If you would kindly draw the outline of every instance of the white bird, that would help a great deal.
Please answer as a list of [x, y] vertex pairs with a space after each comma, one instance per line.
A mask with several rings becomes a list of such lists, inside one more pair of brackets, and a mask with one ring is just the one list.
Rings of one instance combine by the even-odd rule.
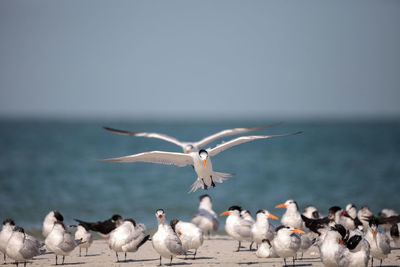
[[226, 220], [225, 229], [228, 234], [229, 235], [233, 238], [239, 242], [237, 251], [239, 251], [241, 246], [241, 242], [245, 241], [252, 242], [253, 243], [251, 230], [253, 223], [240, 217], [241, 207], [237, 206], [231, 206], [228, 210], [220, 214], [220, 216], [228, 215], [227, 219]]
[[28, 260], [32, 259], [34, 257], [45, 253], [45, 250], [41, 250], [39, 249], [45, 245], [41, 243], [33, 237], [25, 233], [23, 228], [16, 226], [14, 229], [12, 234], [7, 243], [6, 250], [6, 254], [15, 261], [17, 267], [19, 262], [23, 262], [25, 267]]
[[[275, 234], [275, 230], [274, 226], [269, 224], [268, 218], [271, 218], [277, 220], [279, 219], [275, 216], [271, 214], [266, 210], [259, 210], [256, 214], [256, 222], [253, 224], [251, 229], [253, 241], [258, 245], [262, 243], [264, 239], [271, 241], [273, 240]], [[267, 247], [268, 247], [267, 245], [263, 245]]]
[[6, 264], [6, 249], [7, 243], [13, 232], [15, 225], [14, 221], [11, 219], [7, 219], [3, 221], [2, 225], [2, 229], [0, 233], [0, 250], [4, 255], [4, 264]]
[[291, 227], [299, 229], [301, 229], [305, 227], [299, 211], [297, 203], [293, 200], [288, 200], [285, 202], [274, 207], [277, 208], [286, 208], [286, 210], [281, 219], [281, 221], [282, 225]]
[[368, 229], [369, 225], [368, 217], [369, 218], [373, 216], [373, 214], [370, 210], [368, 206], [362, 206], [362, 208], [358, 211], [357, 216], [357, 217], [362, 224], [363, 225], [363, 229]]
[[251, 215], [250, 211], [246, 210], [241, 210], [240, 214], [243, 219], [248, 221], [254, 224], [255, 222], [254, 218]]
[[186, 142], [180, 141], [173, 137], [163, 134], [158, 133], [138, 132], [119, 130], [107, 127], [103, 128], [107, 130], [118, 134], [125, 135], [145, 137], [152, 138], [157, 138], [177, 145], [181, 147], [184, 153], [197, 152], [201, 149], [200, 148], [213, 141], [220, 138], [227, 136], [241, 134], [271, 127], [274, 125], [267, 125], [265, 126], [256, 127], [248, 128], [242, 128], [226, 129], [195, 142]]
[[271, 243], [268, 239], [263, 239], [262, 242], [258, 248], [256, 252], [256, 256], [260, 258], [279, 258], [279, 257], [276, 253]]
[[111, 232], [109, 236], [109, 247], [116, 252], [117, 262], [119, 262], [118, 256], [118, 252], [125, 252], [125, 262], [126, 258], [127, 252], [135, 252], [148, 240], [150, 236], [146, 234], [146, 227], [142, 224], [138, 224], [132, 219], [125, 219], [123, 223]]
[[400, 223], [397, 223], [393, 224], [390, 230], [390, 234], [393, 240], [395, 247], [400, 248], [400, 235], [399, 233]]
[[366, 267], [368, 266], [370, 250], [370, 246], [363, 236], [363, 233], [357, 229], [350, 231], [349, 236], [346, 236], [346, 240], [343, 243], [347, 246], [342, 248], [342, 254], [339, 261], [339, 266], [346, 267]]
[[170, 223], [171, 226], [180, 239], [182, 243], [182, 247], [185, 252], [187, 252], [192, 249], [196, 250], [195, 251], [194, 254], [193, 259], [195, 259], [197, 252], [198, 248], [202, 245], [204, 240], [203, 237], [203, 231], [193, 223], [181, 221], [177, 219], [173, 219]]
[[170, 264], [172, 264], [172, 258], [178, 254], [183, 254], [184, 252], [182, 245], [182, 243], [180, 239], [168, 223], [167, 223], [164, 210], [158, 209], [155, 214], [158, 220], [158, 228], [156, 232], [152, 238], [152, 243], [153, 247], [160, 255], [160, 267], [161, 265], [161, 257], [170, 258]]
[[295, 263], [295, 258], [296, 254], [299, 249], [301, 244], [301, 240], [298, 234], [304, 234], [305, 232], [299, 229], [282, 225], [276, 229], [276, 233], [275, 237], [272, 241], [272, 246], [276, 254], [280, 257], [284, 259], [284, 263], [286, 267], [286, 257], [293, 257], [293, 267]]
[[64, 218], [63, 217], [60, 212], [59, 212], [55, 210], [50, 212], [46, 215], [46, 216], [43, 222], [42, 229], [42, 233], [45, 238], [48, 236], [48, 235], [52, 230], [55, 222], [59, 221], [62, 222]]
[[46, 248], [50, 251], [54, 252], [56, 256], [56, 266], [57, 264], [57, 256], [62, 255], [62, 264], [64, 264], [65, 256], [69, 255], [81, 242], [81, 240], [74, 240], [74, 238], [70, 232], [66, 231], [65, 227], [63, 223], [59, 221], [54, 223], [53, 228], [46, 238], [45, 241]]
[[342, 211], [339, 221], [340, 224], [344, 226], [347, 230], [352, 230], [356, 228], [356, 223], [355, 221], [357, 217], [357, 210], [355, 205], [350, 203], [351, 204], [346, 205], [345, 211]]
[[222, 173], [213, 171], [211, 160], [212, 157], [229, 148], [240, 144], [260, 139], [272, 138], [277, 137], [293, 135], [301, 133], [301, 132], [287, 134], [263, 136], [243, 136], [223, 143], [211, 149], [210, 148], [206, 150], [202, 149], [197, 152], [192, 152], [188, 154], [171, 152], [155, 151], [141, 153], [117, 158], [104, 159], [103, 161], [122, 162], [148, 162], [166, 164], [173, 164], [180, 167], [188, 165], [192, 165], [198, 176], [196, 180], [193, 184], [189, 192], [194, 192], [199, 188], [208, 189], [209, 186], [215, 187], [215, 182], [221, 183], [231, 177], [233, 174]]
[[384, 233], [380, 232], [377, 221], [373, 216], [369, 221], [369, 226], [366, 233], [365, 238], [369, 243], [370, 244], [370, 248], [371, 264], [373, 267], [373, 262], [374, 258], [380, 260], [380, 266], [382, 263], [383, 259], [387, 258], [389, 253], [391, 252], [390, 240], [388, 236]]
[[301, 214], [310, 219], [318, 219], [323, 217], [319, 214], [319, 213], [317, 209], [313, 206], [307, 206], [304, 208], [304, 212]]
[[93, 242], [93, 237], [89, 229], [87, 229], [84, 225], [80, 224], [78, 224], [77, 227], [77, 231], [76, 231], [74, 236], [76, 240], [82, 240], [82, 242], [79, 246], [79, 256], [81, 256], [81, 249], [84, 248], [86, 249], [86, 255], [87, 257], [88, 249], [91, 245]]
[[199, 227], [203, 232], [208, 234], [208, 237], [210, 237], [210, 232], [211, 230], [216, 231], [218, 230], [219, 224], [218, 218], [216, 213], [213, 211], [211, 198], [209, 195], [205, 194], [205, 195], [200, 196], [200, 201], [198, 210], [196, 214], [192, 217], [191, 222]]
[[343, 240], [346, 235], [346, 229], [341, 225], [338, 224], [331, 228], [326, 232], [323, 240], [319, 247], [320, 251], [320, 255], [322, 263], [327, 267], [340, 267], [339, 262], [341, 258], [343, 251]]

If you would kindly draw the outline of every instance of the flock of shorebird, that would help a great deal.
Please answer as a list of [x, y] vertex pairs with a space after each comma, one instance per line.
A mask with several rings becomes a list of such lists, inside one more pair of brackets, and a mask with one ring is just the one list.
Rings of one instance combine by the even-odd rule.
[[[321, 260], [325, 266], [367, 266], [370, 258], [373, 266], [373, 259], [383, 260], [391, 252], [390, 237], [396, 246], [400, 246], [399, 231], [400, 216], [392, 210], [384, 210], [375, 218], [366, 205], [357, 212], [355, 206], [350, 204], [343, 210], [337, 206], [330, 207], [328, 216], [322, 218], [314, 206], [307, 206], [304, 213], [300, 214], [297, 203], [291, 199], [278, 205], [274, 208], [287, 208], [281, 219], [281, 225], [275, 228], [267, 219], [279, 219], [264, 209], [257, 211], [255, 221], [249, 211], [233, 205], [219, 216], [228, 215], [225, 226], [226, 233], [239, 242], [237, 252], [241, 249], [241, 242], [251, 242], [249, 250], [256, 243], [256, 256], [263, 258], [282, 257], [286, 266], [286, 258], [292, 257], [294, 266], [298, 253], [303, 253], [313, 246], [318, 247]], [[119, 262], [118, 252], [123, 252], [126, 260], [127, 252], [136, 252], [146, 242], [151, 240], [154, 249], [160, 256], [160, 266], [163, 257], [171, 260], [177, 255], [193, 255], [193, 260], [204, 241], [204, 235], [217, 230], [219, 226], [218, 215], [213, 211], [211, 198], [204, 194], [200, 199], [198, 211], [189, 223], [175, 219], [168, 223], [164, 209], [157, 209], [155, 213], [158, 223], [158, 229], [151, 238], [146, 232], [146, 227], [130, 218], [124, 219], [118, 214], [105, 221], [90, 222], [74, 219], [78, 222], [74, 236], [63, 222], [63, 216], [57, 211], [51, 211], [43, 221], [42, 232], [44, 238], [44, 244], [28, 234], [11, 219], [4, 220], [0, 237], [0, 250], [4, 255], [4, 263], [7, 255], [17, 264], [24, 263], [36, 256], [43, 254], [46, 250], [54, 253], [56, 265], [58, 265], [58, 256], [62, 257], [62, 265], [66, 257], [77, 247], [87, 251], [93, 240], [91, 231], [98, 232], [106, 238], [109, 248], [115, 251], [117, 260]], [[221, 183], [232, 175], [213, 171], [210, 157], [215, 155], [231, 147], [254, 140], [299, 134], [300, 132], [276, 135], [242, 136], [208, 149], [200, 148], [221, 137], [263, 129], [271, 126], [260, 127], [227, 129], [196, 142], [182, 142], [172, 137], [157, 133], [130, 132], [109, 128], [105, 129], [119, 134], [158, 138], [171, 142], [181, 147], [184, 153], [156, 151], [146, 152], [118, 158], [107, 159], [103, 161], [135, 162], [140, 161], [175, 165], [180, 166], [191, 165], [198, 176], [190, 191], [195, 191], [199, 188], [207, 189], [215, 186], [215, 182]], [[390, 236], [378, 229], [379, 224], [390, 229]], [[306, 227], [310, 230], [306, 233]]]
[[[278, 205], [274, 208], [287, 208], [281, 219], [281, 225], [275, 228], [267, 219], [279, 219], [268, 211], [264, 209], [257, 211], [255, 221], [249, 212], [238, 206], [232, 206], [226, 211], [222, 212], [220, 216], [228, 215], [225, 226], [225, 230], [229, 236], [238, 241], [238, 252], [242, 247], [241, 242], [251, 242], [249, 250], [256, 244], [255, 255], [260, 258], [283, 258], [286, 267], [286, 258], [292, 258], [294, 266], [296, 259], [302, 260], [302, 254], [315, 245], [318, 249], [314, 255], [319, 256], [324, 266], [346, 267], [351, 266], [368, 266], [370, 258], [373, 267], [373, 259], [380, 260], [380, 265], [391, 251], [392, 246], [400, 247], [399, 229], [400, 225], [400, 215], [393, 210], [383, 209], [376, 218], [366, 205], [357, 212], [355, 205], [348, 204], [344, 210], [337, 206], [331, 207], [327, 216], [321, 216], [314, 206], [307, 206], [301, 214], [295, 201], [288, 200], [284, 203]], [[201, 198], [198, 210], [189, 223], [174, 218], [168, 223], [164, 210], [158, 208], [155, 213], [158, 223], [158, 229], [151, 238], [146, 232], [146, 227], [130, 218], [123, 219], [120, 215], [113, 215], [110, 219], [96, 222], [86, 222], [75, 218], [77, 225], [68, 225], [77, 228], [74, 235], [68, 229], [63, 221], [63, 216], [57, 211], [52, 211], [45, 217], [42, 227], [42, 233], [45, 239], [43, 243], [26, 233], [23, 228], [16, 226], [13, 220], [9, 219], [5, 220], [0, 234], [0, 250], [4, 255], [4, 264], [7, 256], [14, 260], [17, 266], [20, 262], [25, 264], [34, 257], [42, 254], [47, 251], [55, 253], [55, 264], [59, 264], [58, 257], [62, 257], [62, 264], [64, 264], [65, 256], [69, 255], [75, 248], [79, 247], [79, 257], [82, 248], [86, 248], [86, 254], [93, 241], [92, 231], [99, 233], [105, 237], [110, 249], [114, 251], [119, 262], [118, 252], [124, 252], [126, 262], [127, 252], [137, 252], [145, 242], [151, 241], [154, 249], [160, 256], [160, 266], [163, 258], [169, 259], [171, 266], [173, 257], [180, 255], [192, 255], [196, 258], [197, 251], [203, 244], [205, 234], [218, 230], [219, 224], [218, 215], [213, 211], [211, 197], [204, 194]], [[380, 225], [385, 229], [390, 229], [390, 234], [380, 229]], [[301, 258], [296, 257], [301, 253]]]

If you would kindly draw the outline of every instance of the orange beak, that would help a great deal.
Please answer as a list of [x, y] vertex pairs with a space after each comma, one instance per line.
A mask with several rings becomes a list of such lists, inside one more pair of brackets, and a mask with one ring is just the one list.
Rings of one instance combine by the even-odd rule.
[[206, 166], [206, 160], [203, 160], [203, 164], [205, 168]]
[[340, 238], [338, 242], [341, 246], [343, 243], [342, 238], [341, 240]]
[[287, 206], [287, 205], [283, 203], [281, 204], [280, 204], [274, 207], [277, 208], [286, 208]]
[[291, 231], [295, 233], [301, 234], [305, 234], [305, 232], [299, 229], [292, 229]]
[[279, 219], [275, 216], [271, 214], [270, 214], [266, 216], [268, 217], [266, 218], [269, 218], [277, 220]]
[[374, 241], [375, 237], [376, 231], [372, 230], [373, 239]]
[[229, 215], [229, 211], [225, 211], [221, 213], [220, 216]]
[[190, 150], [186, 150], [185, 152], [186, 154], [190, 153]]

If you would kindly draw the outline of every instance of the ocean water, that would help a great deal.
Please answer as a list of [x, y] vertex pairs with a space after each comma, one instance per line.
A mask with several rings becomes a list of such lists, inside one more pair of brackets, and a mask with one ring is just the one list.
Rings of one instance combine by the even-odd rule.
[[[148, 228], [155, 228], [157, 224], [154, 214], [156, 209], [163, 208], [169, 220], [175, 218], [188, 221], [197, 209], [199, 196], [207, 192], [213, 199], [215, 212], [219, 213], [234, 205], [239, 205], [254, 213], [259, 209], [266, 209], [279, 217], [284, 211], [273, 207], [289, 199], [296, 199], [301, 210], [308, 205], [315, 205], [322, 214], [326, 214], [329, 207], [335, 205], [343, 206], [352, 202], [358, 207], [368, 205], [375, 214], [383, 208], [391, 208], [400, 211], [400, 122], [315, 121], [305, 122], [291, 121], [250, 134], [273, 134], [302, 131], [300, 135], [256, 141], [240, 145], [225, 151], [212, 158], [215, 171], [235, 173], [234, 177], [206, 191], [200, 190], [187, 194], [196, 176], [191, 166], [181, 167], [148, 163], [124, 163], [102, 162], [97, 159], [121, 156], [152, 150], [161, 150], [181, 152], [179, 147], [161, 140], [118, 135], [102, 130], [104, 126], [136, 131], [161, 132], [186, 141], [194, 141], [226, 128], [258, 126], [272, 123], [276, 121], [155, 121], [47, 120], [8, 120], [2, 119], [0, 125], [0, 220], [11, 217], [22, 227], [39, 228], [44, 217], [51, 209], [57, 209], [63, 214], [67, 223], [73, 223], [73, 217], [90, 221], [104, 220], [114, 214], [120, 214], [146, 224]], [[237, 136], [231, 136], [210, 144], [210, 147]], [[222, 217], [222, 230], [225, 221]]]

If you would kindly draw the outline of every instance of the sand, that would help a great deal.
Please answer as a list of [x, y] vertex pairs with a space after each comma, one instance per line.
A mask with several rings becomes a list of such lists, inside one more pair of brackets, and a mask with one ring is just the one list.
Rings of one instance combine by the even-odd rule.
[[[172, 262], [172, 266], [244, 266], [248, 265], [253, 267], [262, 266], [283, 266], [283, 259], [273, 259], [257, 258], [254, 251], [248, 251], [249, 242], [242, 243], [246, 248], [239, 252], [235, 252], [238, 243], [229, 237], [220, 235], [222, 236], [212, 236], [210, 240], [205, 240], [203, 245], [198, 251], [196, 259], [192, 260], [190, 255], [186, 260], [183, 256], [175, 257]], [[114, 251], [110, 250], [104, 240], [95, 240], [89, 249], [88, 256], [79, 257], [79, 248], [76, 248], [70, 255], [65, 257], [65, 265], [70, 266], [155, 266], [159, 264], [159, 256], [152, 246], [151, 242], [148, 242], [141, 247], [137, 253], [128, 253], [126, 262], [117, 263]], [[296, 261], [296, 266], [323, 266], [320, 260], [315, 254], [317, 248], [313, 246], [312, 250], [304, 254], [303, 260]], [[37, 257], [33, 260], [29, 262], [27, 266], [55, 266], [55, 254], [48, 253]], [[400, 249], [394, 249], [387, 259], [385, 259], [382, 266], [400, 266]], [[169, 259], [162, 258], [162, 263], [169, 267]], [[119, 253], [120, 260], [124, 260], [124, 253]], [[85, 250], [82, 248], [82, 255], [85, 255]], [[288, 264], [293, 262], [288, 259]], [[379, 261], [374, 263], [379, 266]]]

